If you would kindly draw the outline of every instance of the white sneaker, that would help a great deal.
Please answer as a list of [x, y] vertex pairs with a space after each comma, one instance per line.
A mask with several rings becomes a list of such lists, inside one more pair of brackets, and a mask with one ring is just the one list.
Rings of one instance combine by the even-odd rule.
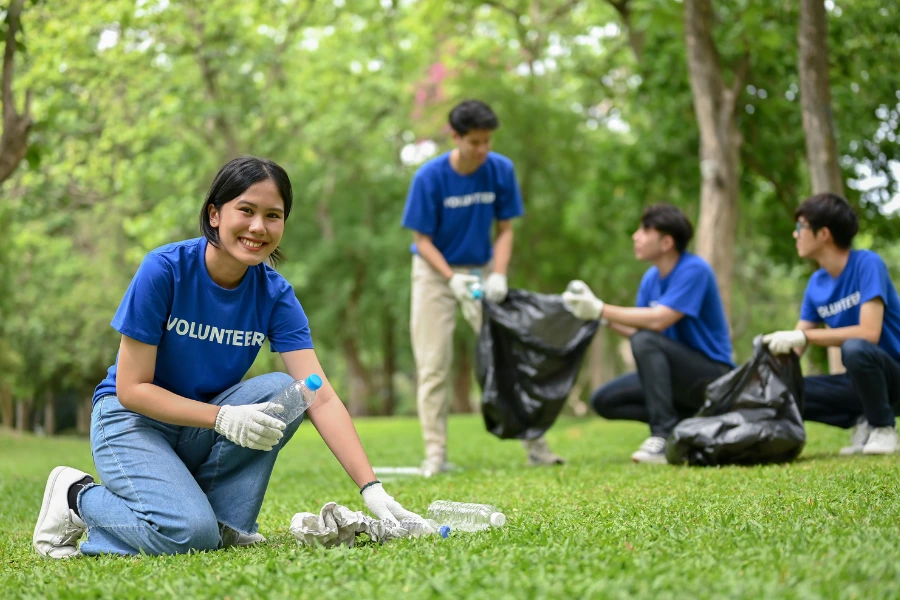
[[545, 438], [542, 436], [533, 440], [522, 440], [522, 445], [527, 452], [528, 462], [529, 466], [561, 465], [565, 463], [565, 460], [550, 449]]
[[840, 449], [839, 454], [844, 456], [858, 454], [862, 453], [871, 433], [872, 429], [868, 424], [864, 417], [861, 417], [851, 431], [851, 442], [849, 446]]
[[441, 456], [434, 456], [425, 459], [419, 469], [419, 472], [422, 476], [427, 478], [437, 474], [446, 472], [451, 470], [451, 466]]
[[641, 446], [639, 450], [632, 454], [631, 459], [637, 463], [662, 464], [667, 464], [665, 453], [666, 442], [665, 438], [653, 436], [648, 438]]
[[873, 428], [869, 437], [863, 449], [863, 454], [892, 454], [900, 450], [900, 441], [896, 428], [891, 426]]
[[68, 494], [70, 486], [86, 477], [90, 477], [87, 473], [60, 465], [52, 471], [47, 482], [39, 515], [33, 534], [33, 546], [40, 555], [50, 558], [61, 559], [78, 555], [78, 541], [87, 529], [87, 524], [68, 506]]
[[266, 538], [259, 533], [249, 534], [242, 533], [223, 524], [220, 524], [220, 532], [222, 539], [222, 548], [235, 547], [243, 547], [266, 542]]

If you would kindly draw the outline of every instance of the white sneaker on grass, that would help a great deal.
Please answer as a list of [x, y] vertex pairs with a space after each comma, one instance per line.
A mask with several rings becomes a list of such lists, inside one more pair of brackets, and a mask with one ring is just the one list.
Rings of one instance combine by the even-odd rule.
[[444, 473], [453, 470], [454, 466], [446, 461], [443, 457], [437, 456], [427, 458], [424, 460], [419, 469], [419, 474], [426, 478], [433, 476], [440, 473]]
[[851, 440], [850, 445], [840, 449], [839, 454], [846, 456], [862, 453], [871, 433], [872, 429], [868, 424], [864, 417], [860, 417], [856, 424], [851, 430]]
[[900, 451], [900, 441], [896, 428], [891, 426], [873, 428], [863, 449], [863, 454], [892, 454]]
[[561, 465], [566, 462], [562, 457], [554, 453], [549, 447], [545, 438], [542, 436], [533, 440], [522, 440], [522, 446], [526, 451], [529, 466]]
[[632, 454], [631, 459], [637, 463], [660, 464], [667, 464], [665, 453], [666, 439], [661, 437], [651, 436], [641, 446], [639, 450]]
[[88, 526], [74, 511], [69, 508], [68, 499], [69, 488], [86, 477], [91, 478], [87, 473], [61, 465], [52, 471], [47, 482], [40, 511], [33, 535], [33, 546], [40, 555], [50, 558], [63, 559], [78, 555], [78, 541], [84, 534]]

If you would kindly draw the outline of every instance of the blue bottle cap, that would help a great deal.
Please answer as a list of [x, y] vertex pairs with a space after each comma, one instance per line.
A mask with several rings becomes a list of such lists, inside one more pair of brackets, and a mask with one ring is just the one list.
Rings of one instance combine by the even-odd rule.
[[439, 528], [439, 532], [442, 538], [443, 538], [447, 539], [450, 533], [450, 527], [446, 525], [444, 525]]
[[305, 380], [305, 384], [310, 390], [315, 391], [319, 389], [322, 385], [322, 381], [320, 377], [316, 374], [310, 374]]

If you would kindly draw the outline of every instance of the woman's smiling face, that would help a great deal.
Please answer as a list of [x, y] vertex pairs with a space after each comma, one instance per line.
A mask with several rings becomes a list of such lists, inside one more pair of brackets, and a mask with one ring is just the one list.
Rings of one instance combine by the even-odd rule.
[[260, 264], [274, 252], [283, 236], [285, 219], [284, 202], [275, 183], [271, 180], [264, 180], [251, 185], [239, 196], [223, 205], [218, 210], [213, 206], [209, 206], [210, 225], [218, 229], [220, 247], [236, 260], [244, 265], [253, 266]]

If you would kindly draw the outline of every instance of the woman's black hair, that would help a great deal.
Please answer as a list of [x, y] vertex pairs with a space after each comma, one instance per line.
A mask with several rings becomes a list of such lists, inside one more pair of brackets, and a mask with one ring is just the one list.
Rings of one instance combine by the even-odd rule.
[[[287, 220], [292, 206], [292, 187], [288, 176], [284, 169], [272, 160], [249, 156], [243, 156], [232, 160], [221, 168], [214, 179], [207, 194], [200, 213], [200, 230], [212, 246], [219, 247], [219, 236], [218, 229], [210, 224], [209, 207], [213, 206], [218, 210], [242, 194], [255, 183], [270, 180], [276, 185], [284, 204], [284, 219]], [[273, 267], [285, 259], [277, 247], [270, 255], [269, 259]]]

